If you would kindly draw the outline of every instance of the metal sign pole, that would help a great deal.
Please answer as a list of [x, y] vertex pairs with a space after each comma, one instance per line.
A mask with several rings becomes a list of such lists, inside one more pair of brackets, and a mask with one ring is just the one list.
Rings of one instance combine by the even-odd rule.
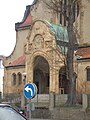
[[37, 95], [37, 108], [38, 106], [38, 93]]
[[[31, 119], [31, 110], [32, 110], [32, 104], [31, 104], [31, 99], [33, 99], [36, 96], [37, 93], [37, 86], [34, 83], [28, 83], [24, 86], [24, 90], [23, 91], [24, 92], [24, 96], [28, 99], [28, 104], [27, 105], [28, 118]], [[34, 107], [34, 106], [33, 107]], [[34, 108], [33, 109], [34, 109]]]
[[29, 101], [29, 120], [31, 119], [31, 98]]

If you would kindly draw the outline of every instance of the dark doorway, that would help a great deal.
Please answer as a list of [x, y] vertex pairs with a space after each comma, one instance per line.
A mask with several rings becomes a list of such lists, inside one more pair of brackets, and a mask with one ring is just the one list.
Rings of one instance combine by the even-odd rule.
[[66, 72], [66, 67], [64, 66], [60, 69], [59, 74], [59, 84], [60, 94], [68, 94], [68, 82]]
[[49, 65], [45, 58], [41, 56], [36, 56], [38, 57], [35, 57], [34, 63], [33, 78], [34, 82], [36, 85], [38, 89], [38, 94], [48, 94], [49, 92]]

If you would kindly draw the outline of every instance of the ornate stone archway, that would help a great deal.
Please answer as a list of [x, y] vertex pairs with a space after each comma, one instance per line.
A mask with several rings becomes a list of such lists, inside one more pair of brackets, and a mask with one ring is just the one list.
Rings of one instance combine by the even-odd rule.
[[[37, 64], [36, 59], [37, 58], [42, 58], [43, 62], [43, 65], [45, 61], [47, 61], [46, 64], [47, 62], [49, 77], [49, 89], [48, 93], [51, 92], [59, 93], [59, 70], [61, 65], [62, 67], [63, 63], [63, 56], [60, 51], [60, 50], [57, 46], [54, 34], [53, 35], [50, 31], [50, 27], [49, 29], [50, 25], [49, 27], [45, 22], [38, 20], [39, 21], [35, 21], [33, 24], [29, 34], [27, 38], [28, 38], [27, 44], [25, 45], [26, 61], [26, 71], [27, 75], [26, 80], [28, 82], [34, 82], [35, 71], [38, 75], [41, 69], [39, 66], [39, 70], [36, 71], [37, 66], [35, 69], [35, 64]], [[38, 92], [42, 93], [44, 91], [42, 90], [40, 91]], [[45, 70], [43, 69], [41, 72], [42, 72]], [[41, 63], [40, 61], [39, 64]], [[38, 84], [37, 82], [36, 84]], [[40, 90], [40, 88], [38, 89]]]

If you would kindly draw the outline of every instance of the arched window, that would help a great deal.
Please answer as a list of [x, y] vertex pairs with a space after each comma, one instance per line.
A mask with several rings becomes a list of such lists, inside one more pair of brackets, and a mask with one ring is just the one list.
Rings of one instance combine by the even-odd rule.
[[18, 78], [18, 84], [19, 86], [22, 82], [22, 74], [20, 72], [17, 74]]
[[90, 67], [85, 68], [87, 69], [87, 81], [90, 81]]
[[16, 85], [16, 74], [14, 72], [12, 75], [12, 85]]

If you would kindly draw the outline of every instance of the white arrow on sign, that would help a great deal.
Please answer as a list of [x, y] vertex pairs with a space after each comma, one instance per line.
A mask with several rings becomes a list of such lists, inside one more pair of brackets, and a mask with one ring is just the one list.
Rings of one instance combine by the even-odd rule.
[[33, 96], [33, 92], [31, 88], [30, 89], [28, 85], [25, 89], [28, 93], [30, 91], [31, 92], [31, 96]]

